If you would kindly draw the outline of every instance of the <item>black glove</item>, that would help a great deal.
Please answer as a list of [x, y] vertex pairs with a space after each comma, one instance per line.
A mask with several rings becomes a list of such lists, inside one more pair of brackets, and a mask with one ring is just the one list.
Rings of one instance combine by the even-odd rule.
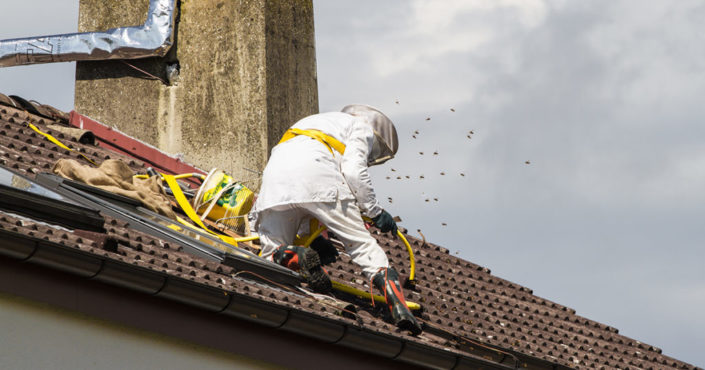
[[339, 255], [338, 251], [332, 243], [327, 239], [321, 236], [317, 236], [313, 241], [310, 246], [314, 250], [319, 254], [320, 260], [322, 265], [327, 265], [335, 262]]
[[383, 210], [380, 214], [372, 219], [373, 224], [377, 227], [383, 232], [387, 232], [392, 231], [393, 235], [397, 235], [397, 227], [396, 223], [391, 215], [387, 211]]

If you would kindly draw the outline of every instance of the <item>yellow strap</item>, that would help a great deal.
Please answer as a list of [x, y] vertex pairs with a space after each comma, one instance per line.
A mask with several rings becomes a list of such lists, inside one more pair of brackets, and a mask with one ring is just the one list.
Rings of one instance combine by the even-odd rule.
[[[177, 202], [184, 212], [189, 218], [192, 221], [206, 232], [219, 238], [223, 241], [233, 246], [237, 247], [237, 240], [232, 237], [213, 232], [203, 223], [186, 198], [173, 175], [162, 174], [163, 178], [172, 191]], [[177, 218], [178, 221], [186, 226], [193, 226], [183, 220], [184, 219]]]
[[345, 151], [345, 145], [341, 142], [333, 137], [322, 132], [317, 130], [304, 130], [296, 128], [289, 128], [285, 133], [279, 143], [282, 143], [291, 139], [299, 135], [307, 136], [316, 140], [320, 142], [326, 146], [332, 154], [334, 149], [342, 155]]
[[[27, 123], [29, 127], [39, 134], [42, 135], [48, 140], [61, 148], [65, 149], [69, 151], [74, 151], [74, 150], [65, 145], [57, 139], [51, 135], [40, 130], [34, 125], [30, 123]], [[83, 154], [79, 152], [78, 153], [78, 154], [95, 166], [98, 166], [95, 162]]]

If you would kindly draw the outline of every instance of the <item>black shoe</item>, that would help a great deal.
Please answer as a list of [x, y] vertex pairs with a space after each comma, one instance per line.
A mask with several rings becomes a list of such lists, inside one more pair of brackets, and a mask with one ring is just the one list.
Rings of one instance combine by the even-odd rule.
[[273, 260], [277, 263], [299, 273], [306, 281], [309, 287], [316, 292], [321, 293], [329, 293], [332, 289], [332, 284], [326, 271], [321, 266], [320, 258], [317, 252], [311, 249], [298, 246], [282, 246], [277, 249], [273, 255]]
[[339, 253], [337, 249], [330, 240], [327, 239], [322, 236], [317, 236], [313, 241], [309, 247], [314, 250], [318, 253], [322, 265], [327, 265], [331, 264], [335, 262], [339, 256]]
[[412, 335], [417, 335], [422, 332], [422, 328], [408, 308], [404, 297], [398, 274], [394, 268], [386, 268], [379, 271], [372, 279], [374, 285], [384, 294], [390, 313], [395, 325], [401, 329], [410, 331]]

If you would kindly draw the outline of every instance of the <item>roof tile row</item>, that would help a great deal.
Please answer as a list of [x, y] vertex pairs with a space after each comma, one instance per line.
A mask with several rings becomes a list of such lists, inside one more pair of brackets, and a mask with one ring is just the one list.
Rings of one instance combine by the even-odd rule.
[[[410, 340], [436, 348], [477, 353], [484, 347], [501, 349], [573, 368], [633, 368], [658, 369], [665, 368], [692, 369], [696, 367], [661, 354], [660, 349], [620, 335], [616, 329], [577, 315], [575, 310], [534, 295], [530, 289], [492, 275], [489, 269], [450, 255], [445, 248], [408, 236], [415, 250], [417, 284], [415, 289], [405, 289], [406, 299], [422, 303], [424, 310], [420, 317], [428, 329], [417, 338], [411, 338], [380, 318], [382, 311], [380, 307], [372, 307], [368, 301], [350, 297], [358, 306], [358, 316], [363, 326], [375, 331], [396, 336], [406, 336]], [[105, 234], [68, 230], [0, 212], [0, 229], [10, 230], [187, 280], [200, 284], [357, 325], [356, 321], [336, 314], [339, 310], [312, 296], [249, 279], [247, 273], [219, 263], [202, 259], [185, 253], [182, 247], [131, 229], [126, 222], [105, 216]], [[12, 107], [0, 105], [0, 164], [20, 171], [33, 178], [38, 172], [47, 172], [58, 158], [81, 158], [78, 154], [58, 148], [27, 127], [29, 121], [97, 162], [110, 158], [121, 158], [135, 171], [143, 170], [143, 163], [97, 147], [83, 144], [47, 128], [45, 124], [57, 122]], [[333, 278], [363, 290], [369, 290], [369, 284], [343, 252], [339, 261], [328, 268]], [[388, 255], [391, 263], [403, 274], [409, 274], [409, 262], [406, 248], [398, 241], [380, 233], [373, 228], [373, 234]]]

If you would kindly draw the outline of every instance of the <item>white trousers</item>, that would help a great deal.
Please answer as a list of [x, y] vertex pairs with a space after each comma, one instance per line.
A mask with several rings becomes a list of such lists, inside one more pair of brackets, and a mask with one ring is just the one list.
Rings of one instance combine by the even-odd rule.
[[347, 252], [351, 257], [353, 262], [361, 267], [364, 275], [369, 279], [381, 268], [389, 267], [388, 259], [385, 253], [365, 227], [358, 207], [355, 200], [339, 200], [335, 202], [328, 202], [292, 204], [275, 207], [259, 212], [257, 217], [256, 226], [262, 249], [261, 257], [269, 258], [279, 246], [292, 244], [301, 225], [308, 227], [308, 223], [311, 218], [315, 218], [344, 243]]

